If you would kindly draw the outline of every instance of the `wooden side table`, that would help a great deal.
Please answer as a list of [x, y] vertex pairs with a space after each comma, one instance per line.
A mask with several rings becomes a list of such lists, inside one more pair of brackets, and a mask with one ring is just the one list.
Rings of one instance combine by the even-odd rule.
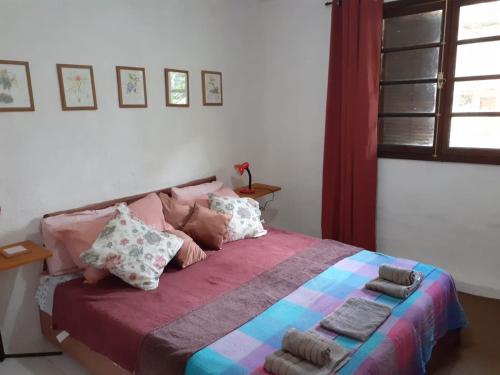
[[263, 212], [266, 208], [268, 203], [272, 202], [274, 200], [274, 196], [275, 192], [281, 191], [283, 189], [281, 187], [277, 186], [259, 183], [253, 183], [252, 188], [256, 192], [249, 194], [241, 193], [241, 189], [247, 188], [247, 186], [240, 187], [233, 190], [241, 197], [248, 197], [254, 199], [256, 199], [272, 194], [272, 198], [266, 201], [261, 209]]
[[[0, 250], [7, 249], [16, 246], [22, 246], [28, 250], [29, 252], [15, 256], [10, 257], [6, 257], [0, 252], [0, 271], [3, 271], [38, 261], [42, 261], [52, 256], [52, 253], [47, 249], [36, 244], [31, 241], [26, 241], [22, 242], [16, 243], [0, 247]], [[4, 348], [0, 330], [0, 362], [3, 362], [7, 358], [32, 357], [57, 355], [61, 355], [63, 352], [50, 352], [28, 353], [6, 354]]]
[[240, 190], [246, 188], [247, 186], [240, 187], [233, 190], [241, 197], [248, 197], [254, 199], [260, 198], [269, 194], [272, 194], [278, 191], [282, 190], [281, 187], [259, 183], [253, 183], [251, 188], [255, 190], [255, 192], [254, 193], [248, 194], [241, 193]]

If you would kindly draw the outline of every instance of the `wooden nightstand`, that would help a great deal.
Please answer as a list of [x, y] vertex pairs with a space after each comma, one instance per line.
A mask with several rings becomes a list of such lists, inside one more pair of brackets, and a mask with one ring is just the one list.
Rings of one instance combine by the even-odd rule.
[[38, 261], [42, 261], [52, 256], [51, 252], [45, 248], [38, 245], [30, 241], [25, 241], [23, 242], [15, 243], [0, 247], [0, 251], [1, 250], [21, 245], [31, 252], [7, 258], [0, 253], [0, 272], [8, 269], [15, 268], [22, 265], [27, 264]]
[[[6, 257], [0, 252], [0, 271], [11, 269], [27, 264], [38, 261], [42, 261], [52, 256], [51, 252], [45, 248], [38, 245], [30, 241], [25, 241], [0, 247], [0, 250], [7, 249], [19, 245], [29, 250], [29, 252], [15, 256], [10, 257]], [[4, 350], [1, 334], [0, 331], [0, 362], [3, 362], [7, 358], [32, 357], [56, 355], [63, 354], [60, 352], [51, 352], [29, 353], [6, 354]]]
[[274, 193], [282, 190], [281, 187], [277, 186], [270, 185], [258, 183], [254, 183], [253, 182], [252, 187], [255, 191], [254, 193], [248, 194], [241, 193], [240, 190], [246, 188], [247, 186], [240, 187], [233, 190], [241, 197], [249, 197], [247, 198], [257, 199], [265, 196], [269, 194], [274, 194]]
[[241, 193], [240, 190], [246, 188], [247, 186], [240, 187], [233, 190], [241, 197], [246, 197], [256, 199], [272, 194], [271, 200], [269, 199], [260, 207], [261, 211], [265, 211], [268, 204], [274, 200], [274, 193], [282, 190], [282, 187], [270, 185], [258, 183], [253, 183], [252, 188], [256, 192], [249, 194]]

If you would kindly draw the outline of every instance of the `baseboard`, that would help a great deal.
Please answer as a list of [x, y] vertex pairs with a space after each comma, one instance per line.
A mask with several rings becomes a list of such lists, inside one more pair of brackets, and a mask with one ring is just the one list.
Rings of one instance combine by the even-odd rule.
[[496, 299], [500, 299], [500, 289], [472, 284], [456, 280], [457, 289], [462, 292], [483, 297]]

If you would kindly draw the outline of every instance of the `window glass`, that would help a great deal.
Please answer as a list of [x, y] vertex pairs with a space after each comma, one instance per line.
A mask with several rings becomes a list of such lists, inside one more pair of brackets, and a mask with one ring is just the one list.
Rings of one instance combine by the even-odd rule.
[[456, 82], [454, 86], [453, 107], [453, 112], [500, 112], [500, 79], [494, 80], [468, 81]]
[[435, 113], [435, 102], [437, 85], [435, 83], [423, 84], [419, 83], [416, 84], [383, 85], [381, 91], [381, 109], [383, 113]]
[[500, 149], [500, 117], [453, 117], [451, 122], [450, 143], [450, 147], [455, 148], [473, 148], [486, 149], [484, 148]]
[[437, 11], [422, 13], [412, 15], [389, 18], [384, 20], [383, 48], [389, 48], [403, 47], [440, 42], [441, 38], [441, 30], [442, 10]]
[[500, 35], [500, 1], [492, 1], [494, 2], [489, 2], [465, 6], [461, 7], [460, 11], [460, 15], [458, 36], [458, 40], [468, 39]]
[[420, 49], [396, 52], [384, 53], [382, 59], [382, 75], [381, 80], [386, 81], [407, 80], [414, 79], [430, 79], [437, 78], [439, 57], [439, 48], [423, 48], [425, 49]]
[[434, 131], [434, 127], [435, 121], [434, 117], [413, 117], [409, 118], [399, 117], [380, 118], [382, 129], [382, 139], [384, 144], [389, 145], [421, 146], [425, 146], [429, 147], [433, 145]]
[[500, 41], [494, 41], [492, 42], [488, 42], [478, 43], [459, 45], [457, 49], [456, 66], [455, 76], [457, 77], [489, 75], [494, 74], [500, 74]]

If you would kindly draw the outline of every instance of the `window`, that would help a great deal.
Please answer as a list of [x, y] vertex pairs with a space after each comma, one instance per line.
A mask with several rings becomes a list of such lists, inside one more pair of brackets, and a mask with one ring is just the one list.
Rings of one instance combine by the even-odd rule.
[[381, 67], [379, 125], [379, 156], [428, 160], [471, 162], [500, 164], [500, 1], [482, 0], [432, 0], [409, 3], [403, 0], [385, 4]]

